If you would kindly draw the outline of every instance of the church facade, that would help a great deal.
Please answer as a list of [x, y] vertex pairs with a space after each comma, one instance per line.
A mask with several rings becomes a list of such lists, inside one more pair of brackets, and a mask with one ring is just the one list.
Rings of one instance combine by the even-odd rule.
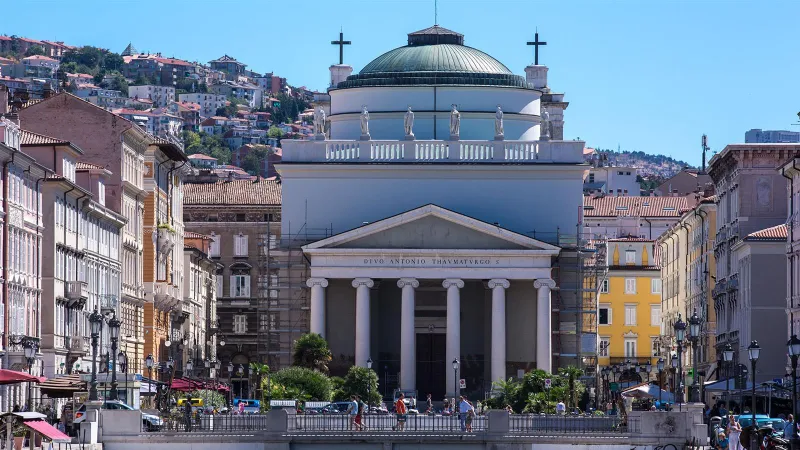
[[[537, 368], [551, 372], [562, 363], [552, 343], [565, 316], [554, 309], [553, 294], [562, 284], [578, 282], [556, 274], [558, 261], [565, 253], [560, 236], [577, 233], [581, 219], [584, 142], [555, 139], [563, 137], [563, 96], [549, 92], [546, 66], [526, 66], [524, 76], [515, 74], [491, 56], [465, 45], [461, 34], [436, 26], [409, 35], [408, 44], [379, 56], [356, 74], [345, 64], [331, 66], [330, 110], [315, 112], [315, 140], [283, 142], [283, 162], [277, 166], [282, 182], [282, 231], [296, 242], [302, 242], [309, 275], [306, 284], [310, 310], [310, 331], [326, 337], [334, 357], [334, 367], [372, 364], [385, 390], [390, 386], [440, 398], [462, 392], [483, 395], [497, 381]], [[595, 351], [596, 335], [584, 341], [572, 357]]]

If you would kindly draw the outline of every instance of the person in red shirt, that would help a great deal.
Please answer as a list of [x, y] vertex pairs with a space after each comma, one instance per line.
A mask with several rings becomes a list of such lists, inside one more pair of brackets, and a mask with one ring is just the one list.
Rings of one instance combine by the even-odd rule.
[[395, 403], [395, 409], [397, 420], [397, 424], [395, 429], [398, 431], [403, 431], [406, 420], [406, 416], [407, 412], [406, 406], [404, 402], [404, 394], [401, 393], [398, 399]]

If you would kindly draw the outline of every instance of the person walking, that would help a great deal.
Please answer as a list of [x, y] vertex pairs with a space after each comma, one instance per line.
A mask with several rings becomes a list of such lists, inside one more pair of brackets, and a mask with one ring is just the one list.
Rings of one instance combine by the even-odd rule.
[[461, 395], [459, 399], [458, 410], [458, 414], [461, 430], [463, 432], [467, 430], [466, 419], [468, 411], [472, 408], [472, 405], [467, 401], [465, 396]]
[[556, 413], [559, 415], [564, 415], [566, 412], [566, 407], [563, 401], [559, 401], [556, 406]]
[[349, 430], [358, 429], [358, 426], [356, 422], [357, 417], [358, 413], [358, 404], [356, 400], [356, 395], [351, 395], [347, 410], [347, 414], [349, 419]]
[[467, 404], [468, 402], [470, 406], [466, 414], [465, 426], [466, 424], [466, 432], [471, 433], [472, 431], [472, 423], [475, 416], [475, 409], [473, 404], [467, 400]]
[[432, 396], [429, 392], [429, 394], [427, 394], [426, 407], [426, 413], [428, 414], [432, 414], [433, 412]]
[[729, 450], [729, 443], [730, 443], [728, 438], [722, 430], [718, 434], [716, 442], [715, 447], [716, 450]]
[[407, 409], [404, 400], [405, 397], [403, 393], [400, 393], [399, 397], [394, 406], [397, 420], [397, 423], [395, 429], [397, 431], [403, 431], [406, 420]]
[[[738, 422], [733, 414], [730, 414], [728, 424], [727, 431], [728, 429], [729, 446], [731, 450], [743, 450], [743, 447], [741, 445], [740, 439], [742, 428], [740, 423]], [[792, 416], [790, 414], [790, 421]]]

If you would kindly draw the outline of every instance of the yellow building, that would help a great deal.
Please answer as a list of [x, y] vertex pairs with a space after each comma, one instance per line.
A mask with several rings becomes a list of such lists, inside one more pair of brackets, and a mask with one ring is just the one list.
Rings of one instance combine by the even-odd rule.
[[[661, 295], [661, 281], [658, 260], [654, 255], [654, 241], [636, 237], [615, 238], [608, 241], [609, 267], [608, 276], [601, 287], [598, 308], [598, 361], [600, 369], [629, 360], [643, 366], [651, 361], [653, 369], [649, 379], [656, 379], [655, 366], [660, 355]], [[644, 372], [636, 373], [632, 369], [616, 377], [617, 381], [643, 381], [649, 378]]]

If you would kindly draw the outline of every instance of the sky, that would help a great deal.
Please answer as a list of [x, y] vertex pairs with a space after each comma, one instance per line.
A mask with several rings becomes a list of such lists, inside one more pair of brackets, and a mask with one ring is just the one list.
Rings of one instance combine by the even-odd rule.
[[[707, 134], [712, 153], [731, 143], [744, 142], [744, 132], [752, 128], [800, 130], [798, 126], [799, 96], [795, 83], [800, 69], [796, 40], [800, 1], [652, 1], [626, 1], [438, 0], [438, 24], [465, 35], [465, 44], [490, 54], [520, 76], [533, 60], [532, 47], [525, 46], [537, 29], [547, 45], [540, 50], [540, 63], [549, 66], [549, 85], [554, 92], [565, 92], [569, 106], [565, 113], [565, 139], [584, 139], [588, 146], [665, 154], [699, 166], [701, 135]], [[330, 43], [341, 30], [352, 45], [345, 47], [345, 61], [358, 71], [376, 56], [406, 43], [406, 34], [434, 24], [434, 0], [306, 0], [301, 2], [266, 0], [85, 0], [79, 3], [57, 0], [0, 0], [0, 34], [61, 41], [74, 45], [92, 45], [121, 52], [130, 41], [139, 51], [156, 52], [192, 61], [206, 62], [228, 53], [256, 72], [272, 72], [288, 79], [289, 84], [322, 90], [327, 87], [330, 65], [338, 61], [338, 48]]]

